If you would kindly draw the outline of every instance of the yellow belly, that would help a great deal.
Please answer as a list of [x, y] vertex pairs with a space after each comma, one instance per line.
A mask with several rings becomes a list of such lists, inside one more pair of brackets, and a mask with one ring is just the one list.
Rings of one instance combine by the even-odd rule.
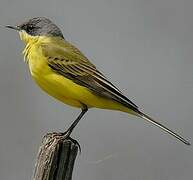
[[29, 61], [29, 68], [32, 76], [36, 83], [47, 93], [53, 97], [64, 103], [72, 106], [81, 108], [82, 106], [81, 102], [77, 99], [77, 94], [80, 94], [77, 92], [82, 92], [81, 89], [82, 88], [78, 86], [70, 80], [60, 75], [53, 72], [48, 66], [43, 59], [41, 63], [36, 63], [35, 60], [31, 59]]

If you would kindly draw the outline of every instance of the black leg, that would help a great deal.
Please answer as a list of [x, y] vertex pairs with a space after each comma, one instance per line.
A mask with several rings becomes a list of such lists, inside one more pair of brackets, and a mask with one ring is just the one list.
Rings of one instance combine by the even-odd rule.
[[77, 118], [68, 129], [64, 134], [66, 137], [69, 137], [71, 134], [73, 130], [84, 115], [88, 110], [87, 106], [84, 106], [84, 107], [81, 112]]

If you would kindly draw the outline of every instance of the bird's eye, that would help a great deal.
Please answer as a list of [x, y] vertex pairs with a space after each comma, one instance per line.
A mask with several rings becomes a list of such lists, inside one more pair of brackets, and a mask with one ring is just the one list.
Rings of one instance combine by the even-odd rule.
[[30, 25], [29, 24], [26, 28], [27, 33], [28, 32], [31, 32], [34, 28], [34, 26]]

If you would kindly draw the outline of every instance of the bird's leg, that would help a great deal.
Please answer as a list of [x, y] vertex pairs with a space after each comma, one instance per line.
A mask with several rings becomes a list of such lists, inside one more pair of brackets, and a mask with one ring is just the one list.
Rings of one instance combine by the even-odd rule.
[[78, 147], [81, 153], [81, 147], [79, 143], [75, 140], [70, 137], [71, 134], [73, 130], [76, 126], [80, 120], [88, 110], [87, 106], [85, 105], [84, 105], [80, 114], [79, 115], [76, 119], [67, 130], [68, 131], [66, 131], [63, 133], [60, 134], [66, 139], [70, 139], [73, 143], [74, 141], [74, 144], [78, 145]]
[[71, 134], [73, 130], [76, 126], [80, 120], [88, 110], [87, 106], [84, 106], [84, 107], [81, 112], [77, 118], [71, 125], [68, 129], [68, 130], [63, 133], [63, 134], [66, 138], [70, 137]]

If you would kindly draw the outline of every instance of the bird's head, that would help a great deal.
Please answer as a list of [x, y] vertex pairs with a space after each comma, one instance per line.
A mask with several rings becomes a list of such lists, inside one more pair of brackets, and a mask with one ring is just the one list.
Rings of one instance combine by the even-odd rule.
[[37, 38], [41, 36], [53, 37], [57, 37], [64, 38], [62, 33], [60, 29], [50, 20], [48, 18], [42, 17], [34, 17], [36, 18], [32, 18], [18, 25], [14, 26], [7, 25], [6, 27], [12, 29], [16, 30], [19, 32], [21, 40], [22, 40], [25, 42], [27, 42], [32, 39]]

